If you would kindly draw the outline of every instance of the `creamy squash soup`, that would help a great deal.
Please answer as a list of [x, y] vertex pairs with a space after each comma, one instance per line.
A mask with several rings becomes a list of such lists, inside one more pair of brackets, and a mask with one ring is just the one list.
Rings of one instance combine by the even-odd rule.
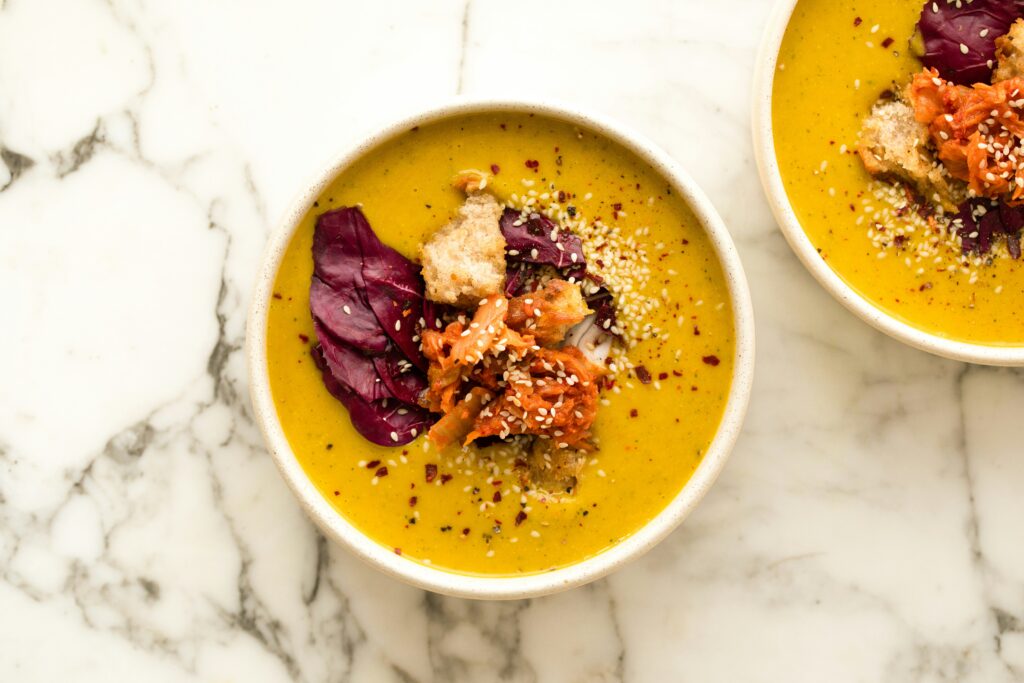
[[773, 89], [773, 124], [777, 157], [788, 198], [805, 232], [825, 262], [854, 289], [884, 311], [927, 332], [960, 341], [1017, 346], [1024, 344], [1024, 278], [1020, 241], [1024, 218], [1024, 22], [1018, 5], [1010, 0], [938, 1], [903, 0], [799, 0], [783, 39]]
[[629, 151], [592, 131], [540, 115], [495, 113], [458, 116], [408, 130], [360, 158], [329, 185], [302, 220], [280, 265], [269, 310], [266, 352], [273, 399], [286, 437], [309, 478], [339, 513], [369, 537], [404, 557], [450, 571], [486, 575], [515, 575], [547, 571], [586, 559], [626, 538], [658, 514], [688, 481], [717, 432], [731, 386], [735, 339], [727, 285], [711, 243], [696, 218], [661, 175]]

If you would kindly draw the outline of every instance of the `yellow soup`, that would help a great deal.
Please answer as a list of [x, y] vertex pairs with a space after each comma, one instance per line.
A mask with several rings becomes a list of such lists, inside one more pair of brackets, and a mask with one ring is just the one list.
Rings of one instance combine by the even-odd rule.
[[877, 209], [869, 178], [854, 150], [861, 122], [883, 90], [904, 84], [922, 66], [907, 48], [923, 3], [919, 0], [801, 0], [796, 7], [782, 43], [773, 91], [773, 121], [777, 156], [787, 195], [805, 232], [824, 260], [853, 288], [882, 310], [925, 331], [953, 339], [993, 345], [1019, 345], [1024, 342], [1024, 277], [1021, 261], [1000, 258], [979, 267], [956, 266], [959, 254], [948, 253], [920, 262], [897, 250], [880, 251], [870, 237], [872, 209]]
[[[301, 222], [280, 266], [269, 314], [267, 351], [271, 387], [279, 418], [293, 451], [312, 481], [338, 512], [372, 539], [408, 558], [449, 570], [476, 574], [507, 575], [545, 571], [583, 560], [624, 539], [658, 514], [688, 481], [718, 428], [733, 376], [734, 333], [725, 280], [709, 240], [686, 205], [654, 170], [625, 149], [598, 135], [557, 120], [521, 114], [481, 114], [450, 119], [411, 130], [372, 151], [334, 180]], [[620, 212], [615, 223], [647, 247], [651, 262], [650, 295], [663, 300], [649, 321], [663, 332], [630, 350], [630, 360], [647, 368], [655, 380], [645, 385], [624, 374], [617, 375], [616, 390], [605, 391], [593, 430], [601, 445], [578, 479], [572, 496], [559, 499], [522, 491], [510, 464], [495, 456], [498, 475], [470, 464], [494, 452], [486, 449], [435, 451], [423, 437], [402, 448], [373, 446], [354, 431], [343, 406], [327, 392], [309, 354], [315, 337], [307, 300], [312, 270], [311, 244], [316, 215], [332, 208], [359, 203], [380, 239], [415, 259], [418, 245], [448, 221], [463, 199], [449, 184], [454, 173], [467, 168], [498, 170], [489, 187], [500, 200], [552, 185], [574, 195], [579, 212], [595, 218]], [[424, 473], [428, 464], [437, 465], [439, 476], [429, 484]], [[387, 476], [374, 476], [379, 467], [387, 467]]]

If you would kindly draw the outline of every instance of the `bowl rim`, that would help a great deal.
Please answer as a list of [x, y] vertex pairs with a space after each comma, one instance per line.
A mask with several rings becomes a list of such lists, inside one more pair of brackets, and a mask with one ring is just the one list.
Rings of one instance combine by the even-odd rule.
[[[317, 172], [287, 209], [269, 238], [261, 260], [246, 325], [246, 352], [251, 399], [255, 419], [279, 471], [307, 514], [326, 535], [381, 572], [415, 586], [446, 595], [480, 599], [520, 599], [558, 592], [598, 579], [648, 551], [676, 528], [701, 500], [720, 473], [738, 437], [752, 390], [754, 362], [754, 322], [750, 293], [739, 256], [724, 223], [693, 179], [668, 155], [629, 128], [578, 108], [545, 100], [474, 98], [456, 98], [377, 129], [337, 156]], [[356, 160], [413, 127], [461, 115], [501, 111], [535, 113], [583, 126], [627, 148], [656, 169], [684, 198], [709, 237], [725, 275], [734, 317], [735, 345], [732, 383], [721, 421], [709, 448], [689, 480], [660, 513], [620, 542], [587, 559], [551, 571], [519, 576], [485, 576], [459, 573], [426, 565], [399, 555], [369, 537], [335, 510], [309, 479], [290, 447], [278, 420], [270, 389], [266, 348], [266, 322], [274, 281], [285, 251], [304, 214], [327, 185]]]
[[799, 0], [778, 0], [768, 20], [756, 58], [752, 91], [752, 130], [755, 158], [764, 191], [779, 228], [792, 249], [806, 268], [822, 287], [851, 312], [881, 332], [910, 346], [945, 358], [984, 365], [1024, 366], [1024, 346], [1004, 346], [975, 343], [952, 339], [912, 326], [873, 304], [846, 282], [821, 258], [800, 223], [788, 199], [776, 157], [772, 116], [772, 92], [781, 44], [787, 27]]

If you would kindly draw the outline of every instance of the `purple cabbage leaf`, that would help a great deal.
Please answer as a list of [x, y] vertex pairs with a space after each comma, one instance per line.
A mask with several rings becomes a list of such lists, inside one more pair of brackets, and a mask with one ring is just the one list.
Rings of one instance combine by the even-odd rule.
[[413, 366], [397, 347], [390, 346], [384, 354], [373, 356], [372, 361], [377, 374], [390, 395], [400, 401], [411, 404], [416, 404], [421, 393], [427, 389], [427, 378]]
[[319, 344], [313, 354], [329, 392], [345, 404], [356, 428], [368, 440], [383, 445], [400, 445], [410, 441], [435, 419], [416, 404], [427, 383], [424, 372], [426, 364], [416, 340], [420, 319], [435, 317], [435, 309], [425, 303], [423, 282], [418, 266], [381, 242], [358, 207], [344, 207], [318, 216], [313, 243], [314, 274], [310, 289], [310, 307]]
[[960, 237], [964, 253], [974, 253], [982, 255], [989, 253], [996, 238], [1000, 236], [1005, 237], [1008, 250], [1013, 259], [1018, 259], [1021, 255], [1020, 241], [1021, 231], [1024, 227], [1024, 207], [1014, 207], [1000, 201], [981, 198], [975, 198], [963, 203], [956, 217], [959, 223], [956, 232]]
[[562, 269], [569, 269], [578, 277], [584, 272], [586, 265], [581, 239], [569, 230], [560, 227], [551, 219], [541, 214], [533, 213], [522, 219], [520, 212], [506, 207], [500, 219], [500, 228], [506, 241], [507, 258], [514, 263], [529, 263], [550, 265]]
[[320, 345], [322, 357], [331, 375], [339, 382], [368, 402], [395, 397], [383, 381], [376, 367], [374, 357], [368, 356], [346, 344], [335, 339], [318, 324], [314, 323], [315, 332]]
[[383, 399], [371, 402], [365, 400], [333, 376], [328, 366], [320, 346], [315, 346], [312, 351], [314, 362], [321, 371], [325, 386], [330, 393], [345, 406], [354, 428], [367, 440], [380, 446], [402, 446], [412, 441], [432, 425], [436, 417], [420, 407], [407, 404], [391, 399]]
[[1007, 33], [1010, 27], [1021, 15], [1022, 6], [1019, 0], [974, 0], [970, 3], [950, 2], [943, 0], [931, 0], [924, 5], [918, 24], [920, 60], [927, 67], [937, 69], [942, 77], [957, 84], [966, 85], [990, 81], [996, 53], [995, 39]]
[[388, 343], [388, 338], [376, 316], [358, 289], [353, 288], [337, 289], [331, 287], [324, 281], [314, 274], [310, 288], [310, 309], [314, 320], [339, 339], [357, 348], [370, 353], [379, 353], [384, 351]]

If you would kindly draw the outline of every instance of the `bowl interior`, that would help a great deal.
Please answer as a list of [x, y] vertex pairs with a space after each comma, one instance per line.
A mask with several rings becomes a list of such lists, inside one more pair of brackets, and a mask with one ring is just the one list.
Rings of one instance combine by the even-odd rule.
[[788, 199], [776, 156], [772, 117], [772, 98], [775, 74], [778, 66], [778, 55], [785, 32], [798, 0], [779, 0], [767, 24], [756, 62], [753, 89], [752, 129], [756, 160], [763, 187], [775, 218], [788, 243], [812, 276], [837, 300], [856, 315], [884, 333], [910, 346], [947, 358], [980, 364], [1014, 366], [1024, 365], [1024, 346], [996, 346], [960, 341], [940, 336], [912, 326], [877, 307], [849, 285], [822, 259], [801, 225]]
[[[325, 534], [383, 572], [424, 589], [460, 597], [505, 599], [529, 597], [559, 591], [599, 578], [652, 547], [680, 523], [704, 495], [721, 470], [738, 435], [751, 391], [754, 355], [754, 330], [750, 296], [743, 270], [729, 234], [713, 207], [689, 176], [667, 156], [635, 134], [599, 118], [554, 104], [493, 101], [465, 101], [438, 107], [385, 128], [337, 159], [313, 179], [289, 208], [270, 239], [260, 269], [247, 324], [247, 352], [252, 400], [256, 419], [278, 467], [305, 510]], [[686, 201], [709, 236], [724, 272], [733, 309], [736, 340], [734, 370], [730, 392], [720, 426], [708, 450], [691, 479], [662, 512], [622, 542], [579, 563], [540, 574], [492, 577], [462, 574], [430, 567], [397, 555], [370, 539], [335, 511], [308, 478], [291, 449], [278, 420], [270, 390], [266, 353], [267, 309], [280, 262], [301, 219], [326, 186], [359, 157], [415, 126], [463, 114], [502, 111], [534, 113], [584, 126], [622, 145], [655, 168]]]

